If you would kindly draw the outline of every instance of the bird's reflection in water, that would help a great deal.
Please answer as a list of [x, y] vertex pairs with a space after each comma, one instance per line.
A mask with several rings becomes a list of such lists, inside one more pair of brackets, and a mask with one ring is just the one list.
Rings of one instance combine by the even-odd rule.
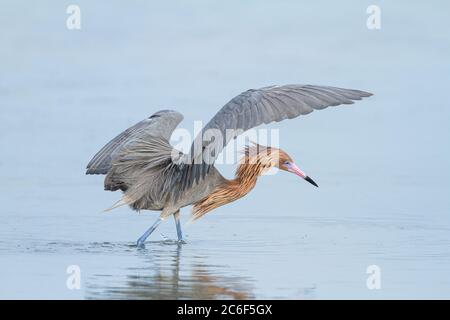
[[[165, 242], [151, 243], [147, 247], [153, 246], [150, 249], [142, 249], [139, 253], [145, 260], [143, 268], [128, 268], [125, 275], [120, 279], [111, 282], [111, 275], [99, 275], [88, 281], [87, 290], [87, 298], [94, 299], [251, 299], [253, 296], [251, 292], [251, 280], [244, 277], [238, 277], [230, 275], [227, 266], [210, 265], [204, 264], [205, 259], [200, 256], [182, 257], [183, 245]], [[94, 284], [99, 281], [103, 282], [107, 280], [107, 284]]]

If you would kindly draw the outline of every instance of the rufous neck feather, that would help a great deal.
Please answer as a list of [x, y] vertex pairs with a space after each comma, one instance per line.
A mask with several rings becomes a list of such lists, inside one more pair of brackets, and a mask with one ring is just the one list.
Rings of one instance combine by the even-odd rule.
[[244, 196], [252, 190], [256, 184], [258, 177], [267, 171], [277, 163], [278, 156], [273, 149], [257, 145], [252, 147], [247, 146], [244, 151], [244, 155], [240, 161], [236, 172], [235, 179], [226, 181], [226, 182], [216, 188], [211, 194], [194, 204], [193, 211], [193, 219], [195, 220], [201, 217], [208, 212], [218, 207], [234, 201]]

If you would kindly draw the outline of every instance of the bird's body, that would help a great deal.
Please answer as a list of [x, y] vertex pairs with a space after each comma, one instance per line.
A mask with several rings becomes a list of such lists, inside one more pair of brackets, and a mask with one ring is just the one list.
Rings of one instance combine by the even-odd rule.
[[225, 179], [214, 166], [214, 160], [229, 141], [245, 131], [261, 124], [294, 118], [302, 114], [308, 114], [314, 110], [341, 104], [351, 104], [355, 100], [370, 96], [368, 92], [330, 87], [302, 85], [287, 85], [248, 90], [234, 98], [223, 107], [203, 129], [194, 142], [188, 155], [173, 148], [169, 142], [172, 133], [184, 117], [179, 113], [171, 110], [162, 110], [124, 131], [102, 148], [87, 165], [87, 174], [106, 174], [105, 189], [111, 191], [122, 190], [124, 194], [121, 200], [112, 207], [127, 204], [135, 210], [151, 210], [162, 211], [159, 220], [138, 240], [138, 244], [142, 244], [151, 232], [168, 216], [174, 215], [177, 225], [178, 236], [181, 241], [181, 229], [179, 221], [179, 209], [193, 204], [193, 218], [197, 219], [213, 209], [242, 197], [253, 189], [259, 176], [269, 169], [274, 167], [297, 174], [312, 184], [317, 185], [295, 165], [289, 155], [280, 149], [258, 145], [247, 147], [237, 169], [235, 178], [231, 180]]

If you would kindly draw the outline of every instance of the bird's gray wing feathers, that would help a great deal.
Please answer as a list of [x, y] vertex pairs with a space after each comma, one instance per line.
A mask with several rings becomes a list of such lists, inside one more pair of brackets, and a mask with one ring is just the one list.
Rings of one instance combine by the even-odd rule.
[[184, 156], [183, 153], [173, 148], [165, 138], [153, 136], [149, 134], [135, 139], [122, 148], [114, 160], [112, 167], [109, 171], [105, 179], [105, 190], [115, 191], [119, 189], [125, 192], [122, 203], [130, 204], [135, 210], [144, 209], [161, 209], [170, 197], [178, 191], [173, 187], [177, 183], [179, 175], [179, 168], [176, 163], [178, 159]]
[[154, 114], [148, 118], [139, 122], [121, 133], [105, 145], [92, 159], [88, 164], [86, 174], [107, 174], [111, 168], [112, 164], [119, 153], [123, 151], [125, 146], [126, 146], [131, 142], [141, 139], [151, 139], [151, 137], [160, 137], [168, 141], [172, 133], [178, 124], [182, 121], [183, 117], [179, 112], [168, 110], [163, 110]]
[[[373, 94], [367, 92], [356, 90], [325, 86], [305, 85], [284, 85], [282, 86], [273, 86], [248, 90], [235, 97], [224, 106], [207, 124], [196, 138], [191, 148], [190, 159], [194, 165], [187, 165], [183, 174], [183, 188], [191, 185], [193, 180], [197, 181], [205, 176], [213, 162], [230, 140], [249, 129], [262, 124], [294, 118], [300, 115], [305, 115], [315, 110], [323, 109], [329, 106], [335, 106], [343, 104], [352, 104], [354, 100], [360, 100], [364, 97], [368, 97]], [[211, 130], [221, 133], [221, 139], [209, 140], [203, 138], [203, 134]], [[205, 158], [210, 160], [205, 164]]]

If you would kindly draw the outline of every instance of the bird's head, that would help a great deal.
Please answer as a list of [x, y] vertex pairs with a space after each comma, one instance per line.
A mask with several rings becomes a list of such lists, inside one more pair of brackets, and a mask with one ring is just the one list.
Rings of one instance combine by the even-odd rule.
[[244, 173], [248, 168], [247, 164], [256, 164], [260, 171], [257, 175], [263, 174], [268, 171], [272, 167], [276, 167], [281, 170], [296, 174], [313, 185], [317, 187], [319, 186], [296, 165], [291, 156], [281, 149], [273, 147], [268, 147], [253, 143], [253, 146], [247, 146], [245, 150], [245, 157], [241, 161], [242, 166], [238, 169], [238, 175]]
[[310, 183], [315, 186], [318, 187], [318, 185], [296, 165], [294, 161], [284, 150], [278, 149], [278, 163], [274, 165], [281, 170], [289, 172], [301, 177], [302, 178]]

